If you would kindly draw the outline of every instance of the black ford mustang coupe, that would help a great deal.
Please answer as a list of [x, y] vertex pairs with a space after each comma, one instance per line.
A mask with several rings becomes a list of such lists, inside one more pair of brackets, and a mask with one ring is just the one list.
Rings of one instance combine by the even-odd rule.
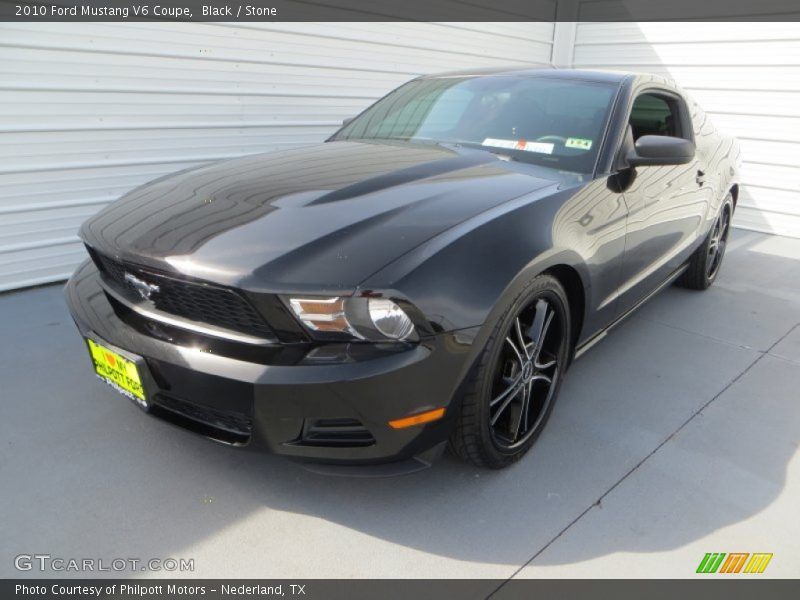
[[81, 228], [90, 259], [71, 277], [66, 293], [71, 312], [86, 341], [96, 374], [149, 412], [217, 440], [297, 458], [327, 471], [402, 473], [428, 465], [446, 445], [475, 464], [493, 468], [508, 466], [529, 450], [549, 418], [569, 363], [656, 291], [675, 280], [688, 288], [707, 289], [719, 273], [738, 193], [740, 158], [738, 142], [719, 133], [701, 109], [672, 82], [650, 75], [562, 70], [516, 70], [424, 76], [405, 84], [371, 106], [320, 145], [234, 159], [186, 170], [146, 184], [101, 211]]

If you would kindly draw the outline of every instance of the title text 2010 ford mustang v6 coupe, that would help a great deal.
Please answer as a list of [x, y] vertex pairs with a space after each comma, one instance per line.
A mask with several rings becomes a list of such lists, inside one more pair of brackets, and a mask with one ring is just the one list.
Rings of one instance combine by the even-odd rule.
[[420, 77], [400, 87], [350, 121], [324, 144], [287, 151], [239, 158], [175, 173], [136, 189], [89, 220], [80, 231], [90, 257], [68, 282], [66, 297], [99, 376], [151, 413], [223, 442], [262, 449], [344, 471], [357, 464], [390, 474], [428, 465], [448, 443], [458, 455], [485, 467], [505, 467], [525, 454], [545, 426], [570, 361], [656, 291], [674, 280], [693, 289], [707, 289], [719, 272], [738, 193], [739, 149], [736, 141], [719, 133], [701, 109], [674, 84], [653, 75], [531, 69]]

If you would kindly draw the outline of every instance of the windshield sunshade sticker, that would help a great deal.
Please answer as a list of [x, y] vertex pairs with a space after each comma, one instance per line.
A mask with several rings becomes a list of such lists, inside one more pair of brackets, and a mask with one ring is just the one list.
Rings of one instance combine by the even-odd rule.
[[566, 139], [565, 143], [565, 147], [569, 148], [585, 150], [590, 150], [592, 146], [592, 140], [583, 138], [575, 138], [571, 137]]
[[554, 143], [536, 142], [529, 142], [523, 139], [519, 140], [508, 140], [489, 138], [485, 138], [481, 145], [494, 147], [518, 150], [532, 152], [547, 154], [553, 154]]

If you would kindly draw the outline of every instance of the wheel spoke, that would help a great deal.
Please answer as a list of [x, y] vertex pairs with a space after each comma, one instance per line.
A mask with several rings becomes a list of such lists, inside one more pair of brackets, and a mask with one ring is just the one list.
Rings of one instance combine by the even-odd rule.
[[508, 398], [509, 394], [513, 399], [514, 393], [519, 391], [519, 388], [522, 382], [522, 378], [518, 377], [510, 383], [508, 387], [502, 392], [497, 396], [490, 401], [490, 407], [494, 406], [498, 403]]
[[552, 384], [552, 377], [541, 373], [536, 373], [531, 379], [531, 383], [535, 382], [536, 381], [543, 381], [547, 383], [548, 385]]
[[519, 362], [520, 370], [525, 363], [525, 359], [511, 338], [507, 336], [505, 341], [510, 345], [514, 352]]
[[719, 236], [722, 228], [722, 216], [720, 215], [715, 223], [713, 230], [712, 237], [712, 239], [718, 239]]
[[[524, 393], [523, 400], [523, 407], [521, 413], [520, 423], [525, 423], [525, 429], [521, 432], [524, 433], [527, 431], [528, 421], [528, 416], [532, 393], [533, 384], [531, 380], [525, 387], [526, 388]], [[518, 425], [516, 436], [518, 438], [520, 434], [519, 427]]]
[[539, 357], [538, 356], [534, 363], [534, 367], [538, 370], [546, 370], [556, 365], [557, 363], [557, 359], [552, 359], [545, 363], [541, 363], [538, 361]]
[[725, 249], [730, 221], [730, 217], [727, 210], [723, 208], [714, 225], [708, 245], [708, 249], [706, 275], [710, 278], [716, 274], [722, 260]]
[[718, 253], [717, 248], [710, 249], [707, 260], [709, 271], [711, 271], [716, 261], [716, 258]]
[[720, 238], [725, 238], [727, 234], [730, 224], [730, 215], [726, 210], [720, 233]]
[[[502, 414], [514, 399], [525, 386], [518, 384], [507, 390], [500, 395], [504, 397], [503, 402], [491, 418], [490, 424], [494, 426], [497, 422]], [[501, 399], [500, 396], [489, 404], [495, 403]]]
[[524, 335], [523, 335], [521, 323], [519, 316], [515, 320], [515, 327], [519, 343], [524, 352], [527, 359], [531, 359], [531, 354], [528, 347], [525, 343]]
[[[544, 347], [544, 340], [545, 340], [550, 326], [553, 320], [555, 313], [551, 311], [548, 316], [543, 329], [542, 336], [539, 340], [537, 340], [536, 346], [532, 352], [533, 359], [534, 365], [538, 365], [539, 359]], [[540, 368], [547, 368], [545, 367], [537, 367]]]
[[724, 213], [718, 217], [718, 218], [713, 228], [709, 244], [709, 248], [717, 248], [721, 244], [724, 237], [727, 226]]
[[556, 312], [549, 310], [549, 304], [544, 299], [540, 299], [536, 305], [536, 310], [534, 320], [528, 332], [528, 335], [532, 342], [529, 346], [529, 352], [530, 356], [536, 359], [541, 350], [550, 325]]

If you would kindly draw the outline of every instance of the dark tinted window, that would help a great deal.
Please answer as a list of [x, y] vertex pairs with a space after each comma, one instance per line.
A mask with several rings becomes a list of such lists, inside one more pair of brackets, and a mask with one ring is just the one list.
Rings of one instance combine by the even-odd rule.
[[593, 170], [616, 87], [605, 84], [540, 77], [489, 76], [485, 77], [449, 77], [415, 80], [392, 92], [350, 123], [334, 136], [335, 140], [359, 139], [380, 140], [428, 141], [464, 144], [511, 156], [516, 159], [566, 170], [588, 173]]
[[647, 93], [641, 95], [636, 98], [633, 105], [630, 119], [634, 140], [644, 135], [661, 135], [681, 137], [680, 124], [677, 103], [674, 99]]

